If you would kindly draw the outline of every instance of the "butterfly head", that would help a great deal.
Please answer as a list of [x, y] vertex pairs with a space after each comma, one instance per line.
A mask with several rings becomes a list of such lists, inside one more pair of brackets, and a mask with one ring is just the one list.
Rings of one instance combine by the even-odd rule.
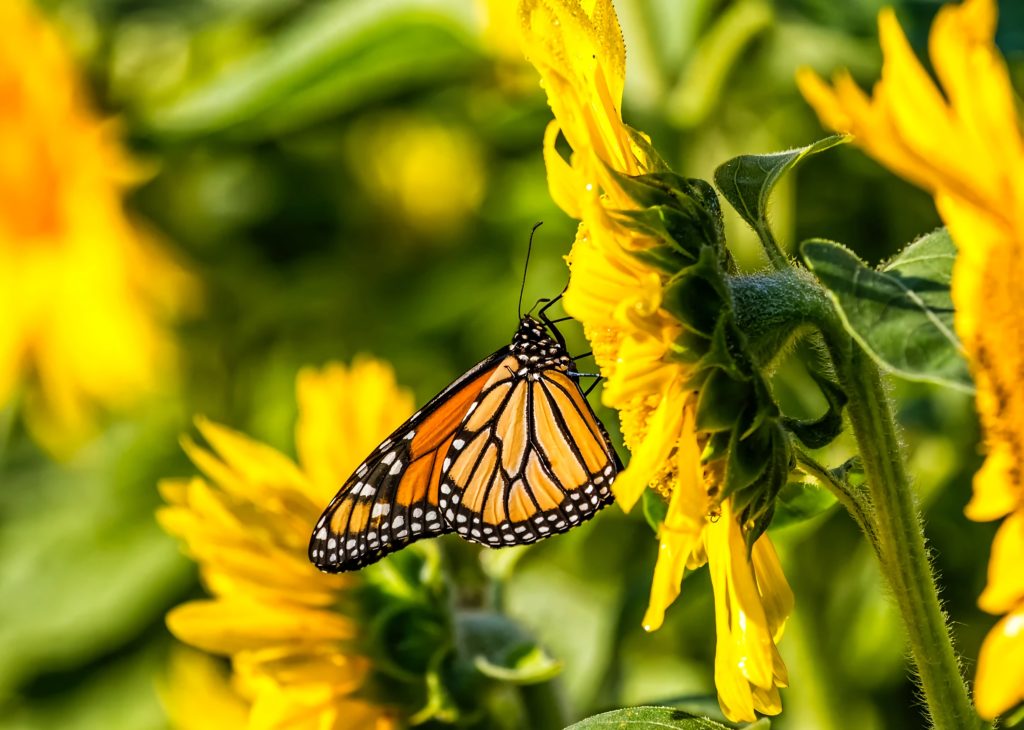
[[521, 319], [519, 328], [512, 340], [511, 349], [512, 354], [518, 359], [522, 367], [532, 369], [555, 369], [567, 371], [572, 363], [563, 345], [550, 336], [543, 324], [528, 314]]

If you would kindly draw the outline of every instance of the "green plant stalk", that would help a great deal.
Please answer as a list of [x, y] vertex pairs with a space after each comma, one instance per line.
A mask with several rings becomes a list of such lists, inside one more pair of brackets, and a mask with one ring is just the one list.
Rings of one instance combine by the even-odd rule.
[[938, 595], [934, 573], [928, 560], [922, 526], [905, 466], [891, 402], [884, 388], [878, 368], [868, 355], [843, 332], [834, 332], [828, 339], [839, 379], [849, 398], [847, 410], [862, 459], [873, 509], [873, 520], [882, 571], [888, 581], [903, 620], [920, 683], [933, 725], [938, 730], [963, 730], [986, 727], [974, 711]]

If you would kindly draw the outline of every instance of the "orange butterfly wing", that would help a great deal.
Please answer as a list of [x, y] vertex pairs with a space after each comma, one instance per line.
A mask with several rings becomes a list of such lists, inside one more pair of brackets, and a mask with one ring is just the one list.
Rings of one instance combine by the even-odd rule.
[[493, 547], [531, 542], [565, 531], [590, 518], [612, 499], [609, 487], [620, 467], [617, 455], [575, 381], [562, 368], [529, 368], [512, 355], [501, 361], [469, 410], [467, 419], [454, 438], [443, 465], [438, 503], [447, 522], [465, 539]]
[[436, 396], [380, 444], [343, 485], [315, 526], [309, 547], [309, 559], [321, 570], [334, 573], [355, 570], [376, 561], [416, 540], [453, 531], [443, 518], [437, 502], [443, 455], [447, 452], [470, 407], [507, 353], [508, 348], [504, 348], [477, 365]]
[[326, 573], [359, 569], [419, 539], [455, 531], [468, 540], [494, 547], [527, 543], [564, 531], [586, 520], [612, 500], [609, 487], [621, 466], [607, 435], [568, 369], [571, 362], [561, 342], [548, 337], [539, 321], [524, 316], [512, 344], [485, 359], [435, 397], [379, 445], [343, 485], [314, 528], [309, 547], [309, 560]]

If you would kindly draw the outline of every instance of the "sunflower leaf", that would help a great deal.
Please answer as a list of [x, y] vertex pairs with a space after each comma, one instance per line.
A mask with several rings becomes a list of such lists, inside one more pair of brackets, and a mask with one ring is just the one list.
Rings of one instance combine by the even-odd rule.
[[968, 392], [973, 390], [962, 347], [953, 329], [953, 307], [950, 294], [951, 272], [956, 253], [954, 244], [945, 229], [940, 229], [915, 241], [893, 260], [878, 270], [872, 269], [842, 245], [824, 240], [809, 240], [802, 245], [803, 258], [827, 290], [848, 332], [884, 369], [909, 380], [932, 382]]
[[423, 0], [358, 0], [354, 2], [315, 3], [259, 50], [168, 104], [152, 110], [144, 122], [155, 134], [184, 138], [231, 131], [256, 138], [281, 134], [357, 109], [379, 99], [403, 94], [440, 81], [469, 74], [481, 58], [470, 33], [471, 22], [455, 2], [430, 3]]
[[832, 135], [807, 146], [776, 153], [740, 155], [720, 165], [714, 172], [714, 181], [719, 191], [754, 230], [767, 248], [774, 249], [776, 245], [768, 223], [768, 204], [771, 193], [780, 178], [809, 156], [829, 149], [850, 140], [846, 135]]
[[824, 513], [834, 507], [837, 503], [836, 497], [824, 487], [817, 484], [802, 482], [790, 482], [780, 490], [775, 503], [775, 510], [771, 525], [772, 530], [800, 523]]
[[[615, 710], [590, 717], [570, 726], [565, 730], [727, 730], [730, 726], [672, 707], [652, 707], [648, 706]], [[757, 723], [745, 727], [766, 730], [769, 726], [766, 720], [762, 720]]]
[[667, 514], [668, 505], [664, 498], [654, 490], [649, 488], [644, 491], [641, 501], [643, 514], [651, 529], [657, 534]]

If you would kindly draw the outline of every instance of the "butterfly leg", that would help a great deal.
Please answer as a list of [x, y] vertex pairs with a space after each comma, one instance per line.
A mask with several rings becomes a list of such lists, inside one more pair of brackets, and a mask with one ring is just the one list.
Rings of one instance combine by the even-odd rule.
[[564, 348], [567, 346], [563, 336], [556, 326], [554, 321], [550, 319], [546, 313], [548, 309], [555, 305], [563, 296], [568, 287], [568, 283], [564, 289], [556, 297], [545, 300], [538, 300], [547, 302], [538, 310], [538, 315], [542, 322], [546, 325], [560, 345]]

